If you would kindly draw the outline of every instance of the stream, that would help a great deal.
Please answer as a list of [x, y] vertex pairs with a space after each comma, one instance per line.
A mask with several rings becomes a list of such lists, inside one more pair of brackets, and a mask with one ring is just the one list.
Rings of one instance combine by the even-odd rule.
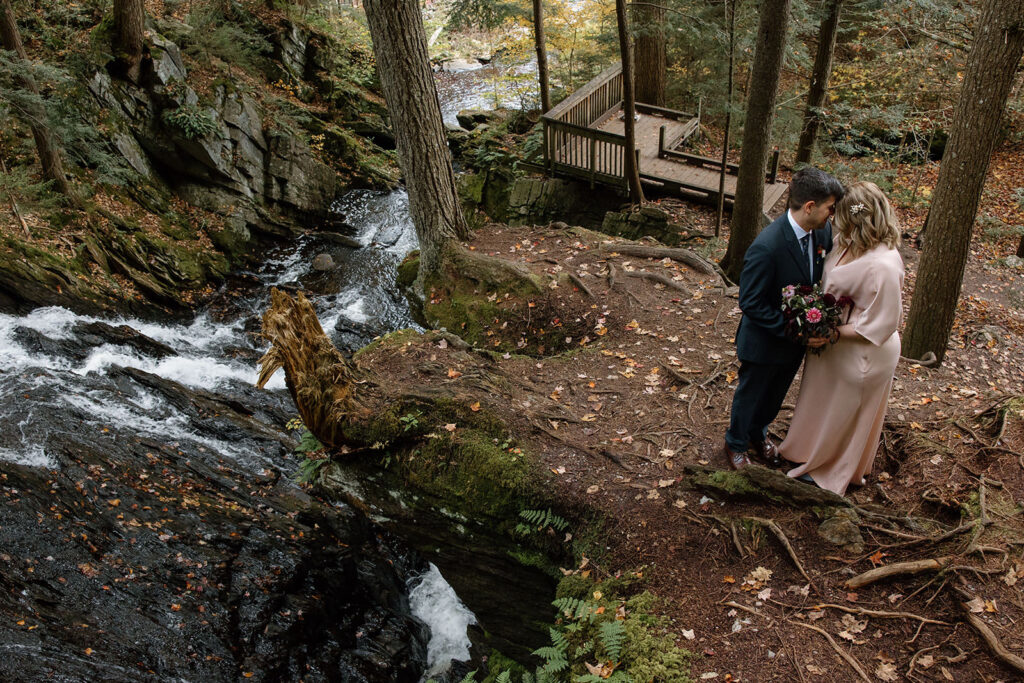
[[[416, 244], [405, 192], [356, 191], [340, 196], [333, 208], [349, 228], [346, 234], [309, 233], [268, 253], [259, 268], [234, 274], [219, 296], [190, 320], [177, 322], [97, 318], [50, 306], [21, 316], [0, 313], [0, 574], [0, 676], [5, 680], [237, 680], [241, 678], [376, 681], [458, 680], [493, 647], [520, 658], [543, 642], [554, 587], [550, 576], [511, 560], [512, 545], [480, 524], [431, 508], [367, 469], [341, 470], [362, 506], [317, 502], [291, 481], [301, 458], [292, 452], [298, 439], [285, 426], [296, 414], [280, 371], [263, 391], [254, 388], [264, 344], [257, 336], [271, 287], [310, 292], [322, 325], [340, 349], [352, 351], [384, 332], [415, 326], [404, 298], [394, 287], [396, 266]], [[486, 97], [487, 79], [473, 79], [459, 98], [443, 98], [444, 116]], [[313, 259], [327, 253], [335, 267], [312, 269]]]

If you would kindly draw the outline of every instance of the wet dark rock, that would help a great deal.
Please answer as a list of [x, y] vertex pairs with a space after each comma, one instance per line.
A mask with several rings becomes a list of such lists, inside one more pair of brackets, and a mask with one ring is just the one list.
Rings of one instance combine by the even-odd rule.
[[335, 232], [319, 232], [317, 237], [333, 245], [349, 248], [358, 249], [363, 248], [364, 245], [357, 239], [348, 235]]
[[360, 322], [346, 319], [343, 317], [338, 319], [332, 340], [341, 351], [347, 353], [353, 353], [367, 344], [374, 338], [388, 332], [387, 327], [378, 321]]
[[[0, 476], [0, 641], [6, 646], [0, 669], [1, 680], [129, 681], [168, 680], [237, 681], [251, 673], [253, 680], [417, 681], [425, 667], [427, 629], [409, 613], [405, 576], [426, 569], [424, 561], [346, 504], [325, 505], [298, 488], [276, 464], [259, 469], [205, 449], [138, 436], [127, 429], [100, 430], [81, 420], [89, 416], [70, 411], [55, 418], [67, 422], [51, 434], [45, 447], [59, 468], [54, 470], [4, 463]], [[214, 410], [221, 419], [208, 428], [220, 439], [245, 447], [278, 449], [285, 438], [266, 423], [261, 430], [248, 422], [265, 410], [246, 397], [194, 392], [173, 382], [133, 370], [113, 370], [110, 380], [127, 392], [137, 382], [156, 389], [188, 413], [194, 428]], [[60, 392], [59, 387], [40, 387], [40, 392]], [[232, 429], [247, 424], [245, 437]], [[271, 462], [285, 462], [279, 449]]]
[[81, 361], [88, 357], [89, 350], [76, 340], [70, 339], [53, 339], [34, 329], [20, 326], [14, 329], [12, 336], [14, 341], [21, 345], [28, 351], [34, 354], [51, 357], [71, 358], [75, 360]]
[[328, 272], [335, 269], [335, 264], [333, 258], [328, 253], [321, 253], [314, 257], [311, 267], [314, 271], [321, 272]]
[[169, 346], [151, 338], [126, 325], [113, 326], [100, 321], [89, 323], [78, 323], [72, 327], [72, 331], [83, 343], [94, 346], [106, 343], [131, 347], [143, 354], [157, 358], [177, 355], [177, 351]]

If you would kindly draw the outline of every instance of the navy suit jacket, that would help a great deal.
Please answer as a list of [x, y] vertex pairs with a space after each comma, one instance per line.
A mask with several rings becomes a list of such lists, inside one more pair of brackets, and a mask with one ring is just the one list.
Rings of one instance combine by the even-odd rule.
[[830, 222], [824, 227], [812, 232], [812, 248], [815, 254], [813, 273], [808, 272], [808, 260], [804, 255], [786, 213], [762, 230], [747, 251], [740, 280], [739, 305], [743, 315], [736, 336], [737, 356], [742, 361], [766, 364], [784, 364], [799, 362], [807, 347], [792, 342], [785, 336], [783, 315], [781, 311], [782, 289], [789, 285], [811, 285], [821, 281], [825, 256], [832, 248], [832, 227]]

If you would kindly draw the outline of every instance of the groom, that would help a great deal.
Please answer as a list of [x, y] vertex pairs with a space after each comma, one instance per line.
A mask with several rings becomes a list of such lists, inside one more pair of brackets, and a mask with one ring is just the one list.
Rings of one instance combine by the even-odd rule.
[[[787, 212], [762, 230], [746, 252], [740, 280], [739, 305], [743, 315], [736, 335], [737, 355], [740, 361], [739, 382], [734, 397], [729, 428], [726, 434], [723, 452], [733, 470], [751, 464], [749, 453], [767, 465], [778, 465], [778, 450], [767, 434], [768, 425], [775, 419], [807, 349], [789, 340], [784, 333], [784, 320], [781, 310], [782, 289], [789, 285], [811, 285], [820, 282], [825, 256], [832, 248], [831, 217], [837, 202], [846, 191], [836, 178], [815, 168], [807, 167], [794, 174], [790, 186]], [[811, 339], [810, 345], [819, 346], [828, 342], [824, 339]]]

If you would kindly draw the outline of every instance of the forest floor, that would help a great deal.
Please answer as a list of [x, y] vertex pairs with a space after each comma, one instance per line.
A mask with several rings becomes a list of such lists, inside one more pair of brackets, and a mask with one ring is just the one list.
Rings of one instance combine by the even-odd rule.
[[[999, 662], [968, 619], [979, 619], [1009, 651], [1024, 654], [1024, 455], [1024, 313], [1018, 298], [1024, 287], [1024, 273], [993, 260], [1005, 246], [977, 239], [967, 269], [964, 295], [946, 361], [936, 369], [901, 360], [897, 369], [882, 446], [866, 486], [849, 491], [849, 499], [860, 512], [861, 542], [839, 547], [818, 534], [820, 508], [747, 496], [712, 495], [687, 483], [695, 468], [728, 469], [720, 451], [737, 375], [734, 335], [740, 314], [736, 299], [715, 277], [699, 274], [672, 260], [626, 256], [615, 249], [626, 241], [579, 229], [513, 228], [492, 223], [477, 231], [470, 248], [517, 261], [548, 278], [569, 270], [584, 286], [560, 286], [549, 291], [559, 311], [581, 313], [572, 329], [590, 325], [590, 332], [570, 343], [579, 350], [545, 358], [503, 354], [496, 374], [513, 379], [522, 391], [492, 406], [551, 475], [558, 496], [593, 507], [618, 522], [600, 539], [607, 552], [584, 562], [596, 577], [639, 569], [680, 635], [680, 645], [703, 655], [693, 668], [695, 680], [1012, 680], [1021, 674]], [[398, 381], [459, 386], [461, 372], [472, 373], [470, 356], [428, 336], [395, 350], [375, 349], [359, 360]], [[901, 575], [854, 590], [845, 581], [871, 569], [930, 559], [939, 561], [930, 571]], [[712, 232], [713, 210], [666, 199], [658, 204], [689, 228]], [[908, 309], [920, 252], [905, 244], [901, 249], [908, 270], [903, 308]], [[778, 439], [785, 436], [799, 384], [798, 378], [772, 430]], [[917, 231], [924, 212], [899, 210], [906, 230]], [[772, 519], [792, 547], [792, 555], [773, 529], [749, 518]], [[664, 275], [671, 287], [640, 275], [644, 272]]]

